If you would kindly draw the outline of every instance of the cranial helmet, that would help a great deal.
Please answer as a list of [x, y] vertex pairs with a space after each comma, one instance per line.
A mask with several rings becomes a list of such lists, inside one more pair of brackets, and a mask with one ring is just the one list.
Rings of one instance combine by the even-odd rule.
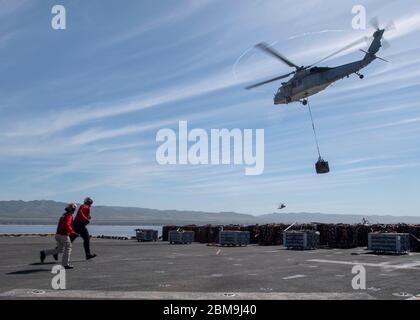
[[91, 205], [93, 204], [93, 199], [89, 197], [87, 197], [86, 199], [85, 197], [84, 204]]
[[65, 211], [67, 212], [69, 212], [73, 213], [76, 209], [77, 207], [75, 203], [70, 203], [65, 207]]

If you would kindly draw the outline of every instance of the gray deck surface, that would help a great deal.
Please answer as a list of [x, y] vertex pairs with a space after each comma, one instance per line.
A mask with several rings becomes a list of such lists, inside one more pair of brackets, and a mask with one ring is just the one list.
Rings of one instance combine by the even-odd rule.
[[[67, 271], [67, 290], [53, 290], [51, 286], [52, 273], [51, 268], [56, 264], [50, 256], [43, 265], [39, 263], [39, 250], [54, 246], [53, 237], [0, 237], [0, 299], [33, 298], [98, 298], [149, 299], [406, 299], [420, 294], [420, 253], [413, 253], [403, 256], [381, 255], [369, 254], [364, 248], [348, 249], [323, 249], [308, 251], [291, 251], [278, 246], [218, 247], [195, 243], [190, 245], [170, 245], [166, 242], [146, 243], [139, 243], [135, 241], [92, 239], [92, 251], [99, 255], [91, 261], [84, 261], [82, 242], [79, 238], [74, 244], [72, 258], [75, 269]], [[366, 269], [366, 290], [354, 290], [350, 284], [354, 274], [350, 273], [355, 264], [363, 264]]]

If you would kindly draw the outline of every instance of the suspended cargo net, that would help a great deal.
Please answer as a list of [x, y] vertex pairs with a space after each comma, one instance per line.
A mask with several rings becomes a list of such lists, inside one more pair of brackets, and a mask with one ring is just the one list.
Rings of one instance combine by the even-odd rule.
[[330, 169], [329, 170], [329, 166], [328, 161], [325, 161], [321, 156], [318, 139], [315, 127], [312, 113], [311, 108], [309, 102], [309, 100], [307, 100], [307, 104], [310, 116], [315, 140], [318, 154], [318, 160], [315, 165], [315, 167], [317, 174], [321, 174], [328, 173]]

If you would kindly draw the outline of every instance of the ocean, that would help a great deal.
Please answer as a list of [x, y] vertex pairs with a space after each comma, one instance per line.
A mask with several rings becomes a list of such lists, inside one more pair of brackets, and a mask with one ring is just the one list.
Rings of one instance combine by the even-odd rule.
[[[101, 235], [112, 236], [124, 236], [128, 237], [135, 236], [135, 229], [152, 229], [157, 230], [160, 237], [162, 234], [162, 226], [127, 226], [93, 225], [88, 226], [89, 233], [93, 236]], [[56, 229], [56, 225], [0, 225], [0, 234], [7, 234], [32, 233], [36, 234], [41, 233], [55, 233]]]

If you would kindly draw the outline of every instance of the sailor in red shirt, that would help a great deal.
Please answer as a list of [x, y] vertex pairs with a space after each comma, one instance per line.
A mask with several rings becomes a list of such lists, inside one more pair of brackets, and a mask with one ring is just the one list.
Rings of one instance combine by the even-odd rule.
[[93, 199], [89, 197], [84, 199], [84, 204], [80, 206], [75, 218], [73, 226], [78, 235], [71, 236], [71, 243], [80, 235], [83, 239], [83, 243], [87, 261], [88, 260], [96, 257], [96, 254], [91, 254], [90, 249], [90, 236], [86, 226], [90, 223], [91, 218], [90, 213], [90, 208], [93, 203]]
[[70, 236], [77, 235], [73, 229], [73, 214], [77, 207], [74, 203], [71, 203], [66, 206], [64, 214], [60, 218], [58, 223], [57, 230], [55, 237], [58, 246], [54, 249], [48, 250], [42, 250], [40, 253], [40, 259], [42, 263], [43, 263], [47, 255], [53, 255], [56, 261], [58, 258], [58, 253], [63, 253], [62, 261], [62, 265], [67, 269], [71, 269], [74, 267], [70, 265], [70, 257], [72, 244], [71, 243]]

